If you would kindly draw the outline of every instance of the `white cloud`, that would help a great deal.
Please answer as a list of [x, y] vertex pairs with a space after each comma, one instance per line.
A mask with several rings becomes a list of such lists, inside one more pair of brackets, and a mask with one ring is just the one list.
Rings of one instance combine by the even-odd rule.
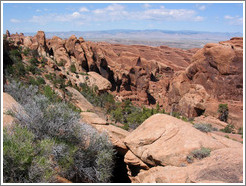
[[79, 17], [80, 15], [80, 13], [78, 12], [73, 12], [72, 16], [75, 17]]
[[196, 12], [194, 10], [184, 9], [167, 9], [164, 7], [157, 9], [148, 9], [141, 13], [138, 12], [135, 16], [137, 16], [142, 15], [138, 18], [141, 19], [146, 19], [162, 21], [177, 21], [188, 20], [195, 21], [196, 16]]
[[204, 20], [205, 18], [201, 16], [197, 16], [194, 18], [194, 22], [195, 21], [199, 22]]
[[39, 9], [37, 9], [36, 12], [41, 12], [41, 10]]
[[206, 5], [196, 4], [196, 6], [199, 10], [203, 10], [202, 11], [206, 9], [208, 7]]
[[228, 23], [228, 24], [233, 25], [243, 25], [243, 17], [238, 16], [234, 16], [234, 17], [229, 15], [225, 15], [224, 18]]
[[228, 20], [230, 20], [234, 18], [235, 17], [233, 17], [229, 15], [225, 15], [224, 18]]
[[152, 6], [150, 4], [146, 3], [142, 5], [144, 8], [150, 8]]
[[85, 18], [86, 17], [78, 12], [74, 12], [71, 14], [46, 14], [39, 16], [33, 16], [29, 21], [37, 24], [44, 25], [50, 22], [72, 22], [76, 23], [81, 24], [82, 22]]
[[168, 9], [163, 6], [159, 8], [150, 8], [142, 10], [136, 11], [127, 11], [124, 5], [118, 4], [112, 4], [104, 8], [94, 10], [89, 13], [83, 14], [87, 9], [84, 7], [78, 8], [78, 11], [75, 11], [69, 14], [45, 14], [38, 16], [34, 16], [28, 21], [40, 24], [45, 24], [49, 22], [71, 22], [81, 24], [90, 23], [99, 21], [103, 22], [112, 21], [128, 20], [137, 21], [142, 20], [165, 21], [203, 21], [204, 17], [197, 15], [197, 11], [190, 9]]
[[99, 9], [95, 9], [93, 12], [93, 13], [98, 14], [105, 14], [111, 12], [118, 12], [123, 11], [125, 7], [121, 5], [117, 4], [112, 4], [106, 7], [107, 8]]
[[81, 7], [79, 10], [79, 12], [89, 12], [89, 10], [85, 7]]
[[11, 20], [10, 18], [10, 22], [15, 23], [20, 23], [21, 21], [17, 19], [12, 18]]

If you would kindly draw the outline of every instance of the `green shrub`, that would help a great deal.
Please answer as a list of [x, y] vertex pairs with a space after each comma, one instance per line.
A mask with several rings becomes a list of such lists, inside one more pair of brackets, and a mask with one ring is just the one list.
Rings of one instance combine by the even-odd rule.
[[37, 78], [38, 85], [46, 84], [45, 80], [41, 77], [39, 75]]
[[197, 149], [192, 151], [191, 153], [194, 158], [198, 159], [202, 159], [210, 155], [211, 150], [208, 148], [206, 148], [202, 147], [201, 149]]
[[76, 71], [76, 68], [74, 64], [73, 63], [70, 67], [70, 71], [73, 73], [77, 72]]
[[17, 49], [12, 49], [14, 50], [10, 50], [9, 54], [10, 52], [10, 56], [17, 58], [21, 60], [22, 56], [21, 58], [21, 54], [19, 50]]
[[25, 48], [22, 53], [26, 56], [28, 56], [30, 52], [30, 48]]
[[[56, 64], [59, 66], [64, 66], [66, 63], [67, 62], [63, 59], [61, 59], [59, 63]], [[71, 67], [70, 66], [70, 68], [71, 68]], [[76, 70], [75, 69], [75, 71], [76, 71]]]
[[212, 125], [210, 124], [199, 124], [197, 123], [192, 126], [199, 130], [203, 132], [207, 132], [205, 133], [210, 132], [212, 131]]
[[8, 132], [6, 128], [4, 128], [3, 133], [3, 178], [4, 182], [17, 183], [24, 182], [28, 181], [28, 170], [31, 165], [33, 156], [34, 156], [34, 146], [33, 148], [34, 135], [24, 128], [24, 129], [18, 126], [17, 126], [12, 129], [12, 133]]
[[23, 76], [21, 77], [25, 76], [25, 75], [27, 71], [27, 70], [23, 64], [22, 62], [17, 62], [19, 63], [14, 64], [14, 76], [17, 77], [15, 76], [19, 77]]
[[[112, 175], [113, 165], [114, 150], [105, 133], [100, 134], [91, 126], [80, 122], [80, 115], [69, 108], [69, 107], [65, 102], [59, 103], [50, 102], [50, 100], [44, 96], [39, 94], [35, 86], [26, 87], [16, 82], [15, 85], [11, 85], [11, 88], [7, 86], [7, 90], [17, 99], [21, 100], [23, 108], [25, 109], [25, 114], [19, 110], [14, 113], [16, 118], [20, 121], [20, 125], [33, 133], [31, 141], [38, 142], [34, 145], [39, 149], [35, 153], [31, 163], [25, 169], [29, 176], [26, 182], [31, 182], [35, 179], [38, 183], [44, 180], [52, 181], [53, 173], [49, 167], [53, 167], [58, 166], [59, 173], [63, 176], [75, 182], [109, 182]], [[19, 95], [26, 92], [31, 92], [26, 100], [25, 95]], [[11, 92], [19, 88], [21, 92], [15, 93]], [[50, 157], [54, 157], [53, 161], [49, 161]], [[37, 179], [40, 177], [42, 178], [41, 180]]]
[[219, 130], [226, 133], [230, 133], [234, 132], [234, 127], [235, 129], [234, 125], [230, 124], [226, 124], [228, 125], [223, 129], [221, 129]]
[[41, 71], [33, 64], [31, 64], [27, 66], [26, 69], [29, 73], [30, 72], [35, 75], [36, 74], [37, 74]]
[[243, 127], [240, 127], [238, 130], [238, 134], [244, 135], [243, 134]]
[[228, 106], [227, 104], [219, 104], [218, 112], [219, 114], [219, 119], [222, 121], [227, 122], [228, 118], [229, 111]]

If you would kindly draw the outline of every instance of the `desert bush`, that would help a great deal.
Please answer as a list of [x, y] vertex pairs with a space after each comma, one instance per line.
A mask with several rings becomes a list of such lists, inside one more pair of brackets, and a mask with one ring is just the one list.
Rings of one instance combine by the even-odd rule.
[[[66, 63], [67, 62], [63, 59], [61, 59], [59, 63], [56, 64], [59, 66], [64, 66]], [[76, 71], [76, 70], [75, 69], [75, 71]]]
[[222, 129], [219, 130], [226, 133], [230, 133], [234, 132], [235, 127], [233, 127], [235, 126], [231, 124], [227, 124], [226, 127], [225, 127]]
[[19, 49], [13, 49], [12, 51], [11, 49], [9, 53], [11, 58], [16, 58], [20, 60], [21, 60], [22, 56], [21, 58], [21, 53]]
[[212, 125], [210, 124], [201, 124], [197, 123], [192, 126], [199, 130], [203, 132], [207, 132], [205, 133], [210, 132], [212, 131]]
[[25, 183], [46, 182], [50, 182], [55, 181], [55, 177], [56, 173], [54, 169], [55, 164], [50, 157], [56, 144], [53, 140], [47, 139], [40, 141], [35, 141], [35, 135], [25, 128], [17, 125], [9, 132], [5, 127], [4, 132], [3, 142], [4, 152], [3, 160], [4, 164], [3, 170], [3, 175], [4, 182], [13, 183]]
[[[33, 86], [27, 87], [18, 83], [14, 85], [10, 84], [12, 88], [8, 88], [9, 92], [13, 91], [20, 87], [20, 93], [13, 93], [12, 94], [14, 98], [21, 100], [23, 108], [25, 109], [25, 114], [20, 110], [16, 109], [15, 115], [21, 126], [32, 133], [32, 138], [28, 141], [32, 142], [32, 141], [36, 142], [35, 146], [38, 148], [32, 160], [25, 169], [26, 182], [52, 182], [54, 173], [52, 168], [58, 166], [60, 171], [59, 174], [60, 174], [73, 181], [82, 182], [109, 182], [112, 174], [113, 166], [113, 161], [114, 151], [112, 145], [105, 134], [99, 134], [92, 126], [79, 122], [80, 117], [78, 113], [74, 112], [65, 102], [58, 103], [52, 102], [46, 97], [38, 93], [37, 87]], [[22, 98], [26, 95], [19, 95], [23, 92], [24, 94], [27, 90], [31, 92], [28, 97], [30, 99]], [[54, 157], [52, 161], [50, 161], [50, 157]]]
[[6, 182], [18, 183], [22, 182], [26, 182], [28, 179], [28, 170], [31, 165], [33, 156], [34, 154], [34, 149], [33, 145], [34, 135], [31, 133], [26, 129], [22, 129], [21, 127], [17, 126], [12, 129], [12, 133], [8, 132], [6, 128], [4, 128], [3, 133], [3, 181]]
[[11, 95], [13, 97], [14, 97], [17, 102], [21, 104], [24, 104], [31, 100], [38, 92], [38, 88], [37, 86], [29, 85], [31, 86], [26, 86], [20, 82], [14, 81], [9, 81], [11, 82], [7, 85], [5, 85], [5, 91]]
[[28, 56], [30, 52], [30, 48], [23, 48], [25, 49], [21, 52], [26, 56]]
[[227, 104], [219, 104], [218, 112], [219, 114], [219, 119], [222, 121], [227, 122], [228, 118], [229, 111], [228, 106]]
[[76, 71], [76, 68], [74, 64], [73, 63], [70, 67], [70, 71], [73, 73], [77, 72]]
[[105, 182], [109, 182], [112, 175], [113, 163], [112, 159], [115, 152], [114, 151], [111, 143], [109, 143], [107, 136], [105, 133], [99, 134], [93, 128], [89, 126], [90, 136], [90, 144], [85, 150], [79, 149], [75, 152], [74, 157], [74, 165], [73, 170], [77, 170], [74, 174], [75, 177], [80, 180], [86, 180], [90, 182], [98, 182], [102, 183]]
[[194, 158], [198, 159], [202, 159], [210, 155], [211, 150], [208, 148], [206, 148], [202, 147], [201, 149], [197, 149], [192, 151], [191, 154], [192, 154]]

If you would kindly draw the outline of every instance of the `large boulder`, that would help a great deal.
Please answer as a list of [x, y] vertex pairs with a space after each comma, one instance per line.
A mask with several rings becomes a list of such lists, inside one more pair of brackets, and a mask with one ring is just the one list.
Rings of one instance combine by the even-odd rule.
[[225, 148], [212, 151], [210, 157], [208, 157], [199, 162], [192, 164], [188, 169], [188, 171], [190, 182], [195, 183], [216, 183], [220, 182], [225, 183], [242, 183], [243, 181], [243, 149], [242, 147], [240, 148]]
[[[145, 163], [154, 166], [160, 165], [164, 166], [168, 165], [179, 166], [187, 162], [186, 159], [187, 155], [192, 151], [204, 147], [213, 150], [228, 147], [227, 142], [223, 143], [219, 140], [213, 138], [208, 134], [202, 132], [194, 128], [190, 123], [186, 122], [165, 114], [157, 114], [152, 116], [146, 120], [136, 129], [128, 135], [125, 139], [125, 143], [128, 148], [139, 158]], [[241, 144], [237, 142], [234, 142], [240, 146]]]
[[99, 117], [96, 113], [90, 112], [81, 112], [81, 120], [85, 122], [85, 123], [97, 125], [106, 125], [107, 123], [107, 121], [106, 120]]
[[160, 166], [154, 167], [148, 170], [144, 170], [140, 172], [137, 176], [132, 179], [133, 183], [243, 183], [243, 148], [224, 148], [212, 151], [210, 156], [200, 161], [185, 167], [166, 166], [164, 167]]
[[6, 127], [11, 127], [15, 121], [15, 118], [11, 115], [11, 111], [13, 113], [20, 109], [21, 110], [25, 111], [24, 110], [21, 105], [17, 102], [16, 101], [12, 96], [7, 93], [3, 92], [3, 126]]
[[128, 150], [128, 149], [124, 143], [124, 139], [129, 135], [129, 132], [125, 130], [115, 126], [111, 125], [103, 125], [91, 124], [100, 132], [106, 132], [108, 135], [110, 140], [115, 148], [116, 148], [117, 152], [121, 154], [121, 155], [125, 155]]
[[89, 78], [87, 82], [89, 86], [97, 86], [99, 91], [103, 91], [110, 90], [112, 86], [110, 82], [105, 78], [103, 77], [99, 74], [95, 72], [88, 72], [89, 76], [87, 77]]
[[79, 91], [71, 87], [66, 87], [66, 89], [69, 93], [70, 91], [71, 97], [71, 102], [75, 104], [77, 107], [81, 109], [81, 111], [90, 111], [94, 109], [93, 105], [88, 101], [87, 100]]

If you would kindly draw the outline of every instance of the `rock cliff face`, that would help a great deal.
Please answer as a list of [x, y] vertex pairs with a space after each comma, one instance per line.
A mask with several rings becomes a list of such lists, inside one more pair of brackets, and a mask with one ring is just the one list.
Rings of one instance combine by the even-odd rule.
[[[10, 35], [8, 31], [6, 36], [14, 41], [16, 45], [22, 46], [37, 50], [40, 55], [47, 57], [49, 66], [55, 69], [59, 69], [61, 74], [75, 84], [80, 83], [76, 80], [74, 72], [69, 75], [65, 72], [70, 71], [71, 65], [74, 65], [77, 73], [96, 72], [102, 79], [106, 78], [104, 91], [109, 91], [116, 96], [118, 100], [130, 99], [137, 105], [154, 105], [158, 102], [160, 106], [169, 112], [178, 112], [187, 117], [196, 117], [205, 114], [218, 117], [217, 109], [220, 103], [227, 103], [229, 107], [229, 122], [238, 127], [242, 126], [243, 70], [243, 42], [242, 38], [232, 38], [231, 40], [218, 43], [210, 43], [206, 45], [201, 49], [184, 50], [165, 46], [155, 47], [136, 45], [129, 45], [112, 44], [101, 42], [98, 43], [86, 41], [81, 37], [77, 38], [73, 35], [69, 38], [65, 40], [55, 36], [51, 39], [46, 39], [44, 32], [38, 31], [37, 35], [33, 37], [26, 37], [22, 34], [14, 34]], [[58, 68], [56, 64], [62, 64], [62, 68]]]

